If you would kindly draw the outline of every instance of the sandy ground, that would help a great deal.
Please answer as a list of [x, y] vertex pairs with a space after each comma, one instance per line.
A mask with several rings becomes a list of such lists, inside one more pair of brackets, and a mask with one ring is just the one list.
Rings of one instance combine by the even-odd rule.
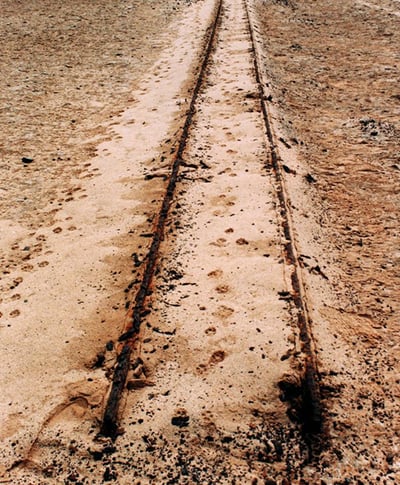
[[[114, 442], [95, 439], [116, 355], [116, 339], [129, 324], [129, 308], [141, 273], [142, 265], [177, 139], [214, 2], [73, 2], [1, 2], [1, 68], [1, 253], [2, 265], [0, 306], [1, 358], [1, 481], [15, 483], [395, 483], [399, 480], [398, 360], [399, 354], [398, 316], [399, 104], [398, 79], [399, 1], [349, 2], [255, 1], [252, 9], [270, 102], [271, 117], [281, 153], [312, 313], [325, 410], [326, 446], [318, 462], [306, 467], [298, 426], [288, 418], [277, 384], [283, 377], [296, 379], [299, 358], [297, 334], [288, 302], [279, 297], [289, 289], [288, 270], [284, 262], [273, 180], [264, 166], [269, 154], [259, 117], [241, 1], [226, 2], [222, 26], [190, 142], [151, 299], [151, 309], [135, 353], [142, 363], [132, 370], [122, 408], [123, 434]], [[23, 164], [22, 157], [33, 158], [33, 163]]]
[[[194, 54], [191, 43], [181, 47], [180, 72], [168, 81], [179, 93], [179, 98], [169, 91], [166, 101], [161, 94], [154, 100], [157, 83], [143, 105], [141, 114], [125, 109], [136, 101], [132, 96], [133, 87], [142, 82], [144, 94], [148, 82], [143, 75], [152, 65], [153, 84], [164, 66], [154, 63], [162, 47], [168, 46], [181, 27], [175, 23], [170, 33], [166, 29], [176, 13], [189, 7], [189, 3], [147, 2], [117, 4], [106, 2], [77, 3], [74, 9], [64, 3], [36, 2], [17, 6], [2, 1], [4, 43], [8, 48], [2, 50], [3, 97], [9, 108], [3, 111], [2, 152], [1, 288], [0, 309], [2, 369], [1, 434], [3, 467], [25, 457], [43, 424], [69, 400], [90, 393], [91, 403], [102, 402], [108, 383], [104, 372], [92, 370], [97, 354], [104, 351], [106, 342], [116, 338], [127, 319], [127, 295], [132, 284], [132, 248], [141, 254], [140, 233], [150, 231], [149, 217], [162, 194], [162, 179], [144, 180], [148, 162], [160, 156], [160, 147], [174, 129], [173, 117], [185, 108], [185, 88]], [[164, 124], [157, 111], [157, 103], [164, 100]], [[33, 158], [33, 163], [23, 164], [23, 156]], [[195, 41], [201, 47], [202, 29]], [[134, 126], [137, 113], [140, 118], [140, 127]], [[194, 11], [191, 18], [192, 23], [200, 13]], [[36, 79], [37, 89], [30, 87]]]
[[399, 480], [399, 440], [400, 424], [397, 410], [399, 397], [399, 282], [398, 219], [400, 204], [398, 52], [399, 36], [399, 2], [333, 2], [267, 1], [257, 3], [260, 39], [264, 46], [265, 73], [274, 94], [273, 103], [276, 123], [281, 129], [281, 148], [294, 172], [287, 174], [287, 182], [298, 222], [299, 238], [305, 253], [303, 263], [310, 273], [308, 281], [315, 305], [314, 330], [319, 346], [320, 369], [326, 386], [325, 395], [331, 429], [331, 450], [322, 461], [326, 476], [365, 483], [394, 482]]

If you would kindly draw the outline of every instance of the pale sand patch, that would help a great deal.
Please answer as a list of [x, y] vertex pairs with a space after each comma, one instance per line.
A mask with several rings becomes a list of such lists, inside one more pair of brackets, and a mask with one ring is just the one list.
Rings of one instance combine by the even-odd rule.
[[[203, 43], [204, 33], [214, 4], [210, 1], [189, 6], [184, 16], [170, 27], [175, 39], [132, 97], [132, 106], [114, 120], [108, 134], [112, 140], [97, 146], [97, 155], [92, 161], [92, 176], [79, 182], [85, 197], [71, 201], [57, 212], [54, 224], [30, 235], [30, 239], [24, 239], [22, 229], [18, 229], [17, 244], [31, 248], [33, 241], [46, 241], [46, 251], [37, 259], [33, 254], [22, 271], [23, 279], [19, 288], [18, 314], [11, 320], [2, 318], [11, 325], [2, 327], [1, 377], [2, 397], [2, 459], [7, 466], [19, 459], [29, 458], [31, 447], [42, 427], [55, 424], [57, 415], [81, 398], [87, 403], [79, 414], [99, 417], [101, 403], [108, 383], [103, 371], [90, 368], [98, 352], [104, 349], [105, 342], [115, 339], [126, 323], [124, 288], [132, 281], [132, 266], [131, 253], [139, 246], [138, 252], [146, 252], [139, 234], [152, 231], [148, 217], [157, 210], [163, 183], [159, 178], [144, 182], [144, 175], [153, 169], [162, 168], [161, 151], [167, 138], [173, 138], [176, 126], [186, 105], [181, 97]], [[15, 302], [10, 299], [1, 307], [6, 316], [14, 310]], [[197, 33], [187, 36], [187, 25], [199, 25]], [[112, 351], [105, 358], [112, 360]]]

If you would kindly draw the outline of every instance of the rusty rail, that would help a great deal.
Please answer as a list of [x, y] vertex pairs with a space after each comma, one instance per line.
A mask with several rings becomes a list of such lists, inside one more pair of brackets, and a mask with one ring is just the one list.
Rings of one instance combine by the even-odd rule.
[[259, 92], [261, 107], [268, 141], [270, 146], [271, 156], [271, 162], [276, 182], [276, 188], [282, 219], [282, 228], [285, 239], [285, 252], [286, 258], [293, 268], [291, 275], [292, 293], [293, 301], [297, 314], [297, 323], [299, 330], [301, 345], [301, 349], [305, 356], [303, 365], [302, 386], [302, 409], [299, 410], [302, 423], [304, 437], [310, 452], [310, 458], [319, 451], [319, 438], [323, 425], [323, 412], [315, 347], [312, 332], [312, 320], [307, 306], [306, 293], [302, 277], [291, 216], [289, 198], [286, 190], [284, 177], [282, 171], [282, 162], [277, 147], [269, 112], [268, 101], [264, 88], [258, 55], [257, 44], [247, 2], [244, 0], [245, 7], [254, 57], [254, 70]]
[[138, 336], [145, 311], [145, 303], [155, 271], [160, 245], [164, 237], [165, 226], [175, 191], [180, 166], [183, 160], [183, 155], [195, 111], [195, 105], [200, 91], [210, 55], [212, 51], [215, 36], [222, 8], [222, 0], [219, 1], [215, 15], [209, 27], [205, 52], [196, 83], [194, 87], [188, 111], [179, 141], [178, 149], [175, 156], [166, 191], [158, 217], [151, 245], [146, 258], [146, 263], [142, 280], [134, 301], [134, 307], [132, 313], [132, 325], [126, 332], [119, 337], [119, 341], [124, 343], [123, 347], [118, 356], [110, 392], [107, 401], [100, 430], [102, 435], [115, 439], [118, 434], [118, 414], [121, 397], [125, 386], [134, 344]]

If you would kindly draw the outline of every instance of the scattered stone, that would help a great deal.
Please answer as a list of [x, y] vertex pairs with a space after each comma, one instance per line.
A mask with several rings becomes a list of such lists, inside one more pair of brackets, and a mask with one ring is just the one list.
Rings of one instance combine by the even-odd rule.
[[288, 165], [283, 164], [282, 167], [285, 172], [289, 174], [296, 174], [296, 171], [287, 166]]
[[171, 420], [171, 424], [180, 428], [189, 426], [189, 420], [190, 420], [189, 416], [174, 416]]
[[279, 141], [287, 148], [290, 149], [291, 147], [292, 146], [288, 143], [287, 142], [283, 137], [279, 137]]
[[278, 293], [280, 301], [281, 300], [288, 300], [292, 299], [292, 296], [290, 292], [288, 291], [279, 291]]
[[305, 180], [310, 183], [315, 183], [318, 181], [309, 173], [305, 175]]

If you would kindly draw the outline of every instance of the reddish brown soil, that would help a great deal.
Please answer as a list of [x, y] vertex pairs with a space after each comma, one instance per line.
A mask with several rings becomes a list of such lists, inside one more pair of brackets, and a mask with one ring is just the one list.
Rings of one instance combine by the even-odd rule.
[[[318, 262], [320, 284], [314, 283], [314, 295], [327, 283], [332, 292], [330, 298], [323, 298], [315, 324], [315, 333], [319, 340], [321, 368], [327, 372], [326, 404], [329, 410], [333, 451], [322, 464], [339, 483], [357, 483], [394, 482], [399, 479], [399, 443], [400, 424], [397, 410], [399, 397], [399, 274], [400, 144], [400, 93], [398, 81], [400, 32], [399, 1], [348, 1], [332, 2], [324, 0], [309, 2], [291, 0], [257, 2], [265, 55], [265, 69], [273, 89], [273, 104], [281, 116], [287, 143], [297, 150], [304, 175], [310, 175], [306, 194], [314, 206], [309, 215], [320, 228], [314, 238], [314, 246], [323, 256]], [[310, 271], [316, 266], [304, 259]], [[331, 376], [334, 366], [339, 375]]]

